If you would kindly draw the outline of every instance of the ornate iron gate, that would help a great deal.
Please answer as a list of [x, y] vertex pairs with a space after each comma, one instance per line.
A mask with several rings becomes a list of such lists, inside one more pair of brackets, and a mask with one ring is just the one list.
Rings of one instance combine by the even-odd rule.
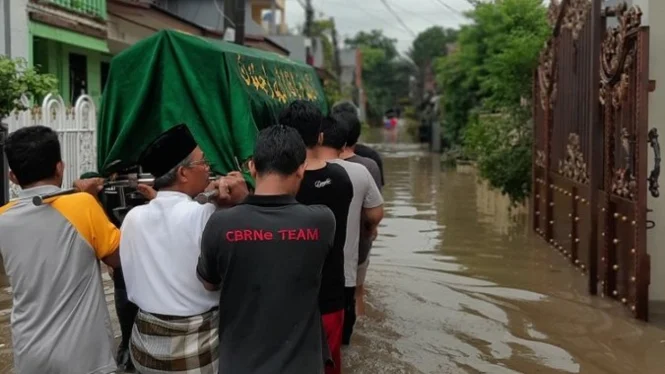
[[[601, 10], [599, 0], [554, 0], [550, 3], [549, 18], [553, 28], [553, 34], [542, 53], [534, 85], [534, 121], [535, 127], [532, 211], [533, 229], [589, 277], [589, 293], [596, 294], [599, 286], [603, 295], [617, 299], [628, 307], [636, 318], [648, 320], [649, 257], [646, 250], [647, 183], [652, 196], [658, 196], [659, 154], [656, 159], [658, 167], [647, 178], [647, 153], [649, 143], [659, 152], [656, 129], [648, 131], [647, 97], [650, 88], [648, 65], [649, 32], [647, 27], [641, 26], [641, 11], [636, 7], [629, 8], [624, 4]], [[605, 29], [606, 20], [616, 18], [615, 26]]]

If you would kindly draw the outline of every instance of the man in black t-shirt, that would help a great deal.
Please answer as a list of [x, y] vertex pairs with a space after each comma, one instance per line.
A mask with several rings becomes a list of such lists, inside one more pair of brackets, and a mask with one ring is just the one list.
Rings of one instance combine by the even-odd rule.
[[322, 327], [318, 304], [318, 298], [324, 262], [333, 244], [335, 229], [335, 217], [328, 207], [318, 205], [306, 206], [297, 202], [295, 198], [305, 171], [305, 145], [295, 129], [278, 125], [266, 128], [259, 133], [253, 158], [249, 166], [256, 183], [255, 192], [240, 205], [214, 213], [204, 230], [197, 272], [205, 287], [210, 290], [221, 289], [219, 320], [219, 373], [248, 374], [303, 373], [321, 374], [324, 370], [324, 358], [329, 358]]
[[359, 156], [371, 159], [376, 162], [379, 169], [380, 175], [380, 182], [381, 182], [379, 187], [382, 188], [385, 186], [385, 181], [383, 169], [383, 162], [380, 153], [365, 144], [357, 143], [354, 148], [355, 154], [359, 155]]
[[280, 113], [279, 123], [296, 129], [302, 138], [307, 148], [307, 168], [296, 199], [301, 203], [306, 205], [321, 204], [330, 208], [335, 216], [336, 222], [336, 229], [333, 247], [326, 260], [323, 268], [322, 281], [319, 297], [319, 306], [329, 348], [335, 365], [326, 369], [326, 374], [341, 374], [341, 350], [344, 320], [344, 308], [345, 304], [344, 251], [348, 213], [353, 197], [353, 187], [350, 177], [342, 166], [319, 159], [316, 154], [322, 136], [320, 126], [323, 120], [323, 116], [320, 110], [310, 102], [298, 100], [293, 102]]

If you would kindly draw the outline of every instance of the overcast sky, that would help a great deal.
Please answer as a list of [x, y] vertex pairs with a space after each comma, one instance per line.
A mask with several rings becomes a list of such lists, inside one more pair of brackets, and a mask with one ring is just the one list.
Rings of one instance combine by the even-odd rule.
[[[398, 50], [403, 53], [411, 46], [414, 35], [434, 25], [453, 28], [467, 22], [460, 13], [471, 8], [467, 0], [384, 0], [402, 20], [406, 26], [401, 25], [397, 19], [381, 0], [312, 0], [312, 4], [315, 10], [316, 18], [325, 18], [334, 17], [341, 42], [347, 37], [351, 37], [361, 30], [382, 29], [385, 35], [398, 40]], [[286, 23], [292, 28], [303, 24], [305, 12], [298, 0], [286, 0]]]

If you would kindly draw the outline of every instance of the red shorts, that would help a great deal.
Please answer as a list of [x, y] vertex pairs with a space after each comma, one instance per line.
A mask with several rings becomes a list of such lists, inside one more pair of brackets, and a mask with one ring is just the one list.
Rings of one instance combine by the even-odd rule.
[[341, 374], [341, 349], [344, 315], [344, 310], [343, 310], [322, 315], [322, 321], [331, 354], [335, 367], [326, 367], [325, 374]]

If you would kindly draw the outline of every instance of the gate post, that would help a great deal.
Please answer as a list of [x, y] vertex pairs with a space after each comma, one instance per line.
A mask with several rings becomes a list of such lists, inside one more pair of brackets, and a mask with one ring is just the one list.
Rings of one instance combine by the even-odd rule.
[[585, 260], [589, 265], [588, 280], [588, 288], [591, 295], [597, 294], [598, 268], [598, 225], [599, 205], [598, 190], [602, 176], [603, 166], [602, 153], [594, 150], [602, 149], [603, 131], [600, 121], [600, 102], [599, 98], [601, 41], [603, 32], [601, 14], [602, 0], [592, 0], [590, 19], [592, 57], [589, 61], [589, 68], [591, 73], [589, 79], [589, 103], [592, 103], [591, 107], [588, 142], [589, 142], [590, 158], [589, 203], [590, 233], [588, 237], [589, 258]]
[[9, 194], [8, 171], [8, 166], [7, 161], [4, 156], [4, 143], [8, 135], [8, 126], [5, 124], [0, 122], [0, 188], [0, 206], [2, 206], [9, 202]]

